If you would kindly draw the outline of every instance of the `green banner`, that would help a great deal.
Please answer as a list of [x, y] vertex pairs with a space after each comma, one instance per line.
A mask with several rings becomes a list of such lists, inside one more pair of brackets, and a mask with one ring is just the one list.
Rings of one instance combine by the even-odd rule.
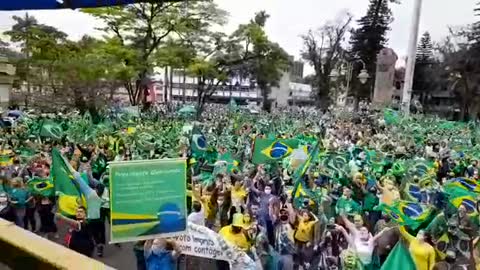
[[119, 162], [110, 163], [111, 211], [111, 243], [115, 243], [151, 239], [161, 237], [177, 236], [186, 231], [186, 216], [187, 212], [186, 199], [186, 161], [182, 159], [165, 159], [161, 160], [154, 160]]

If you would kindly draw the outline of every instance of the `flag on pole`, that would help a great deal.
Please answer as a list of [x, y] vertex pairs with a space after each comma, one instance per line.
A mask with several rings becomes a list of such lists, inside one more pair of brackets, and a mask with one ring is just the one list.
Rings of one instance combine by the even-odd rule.
[[416, 270], [415, 264], [408, 250], [400, 240], [395, 246], [388, 256], [386, 260], [382, 265], [380, 270], [395, 270], [399, 269], [406, 270]]
[[52, 151], [52, 161], [51, 174], [52, 178], [55, 188], [56, 193], [59, 195], [58, 209], [63, 215], [70, 216], [74, 216], [76, 212], [77, 207], [80, 205], [87, 206], [82, 199], [82, 194], [77, 184], [75, 183], [73, 174], [71, 172], [68, 165], [58, 149], [54, 148]]

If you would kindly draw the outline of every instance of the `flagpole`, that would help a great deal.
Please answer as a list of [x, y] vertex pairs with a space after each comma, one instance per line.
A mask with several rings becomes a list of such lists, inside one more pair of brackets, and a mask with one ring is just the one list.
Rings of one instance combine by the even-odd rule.
[[416, 53], [418, 38], [420, 19], [421, 16], [422, 0], [415, 0], [414, 9], [412, 20], [412, 23], [410, 31], [410, 36], [408, 50], [408, 54], [406, 68], [402, 98], [402, 110], [405, 115], [408, 115], [409, 113], [411, 98], [413, 82], [416, 57]]

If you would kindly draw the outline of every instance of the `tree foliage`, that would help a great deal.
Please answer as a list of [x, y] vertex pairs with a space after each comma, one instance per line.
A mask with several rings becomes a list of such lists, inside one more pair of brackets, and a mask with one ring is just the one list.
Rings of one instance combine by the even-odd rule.
[[[359, 27], [353, 31], [350, 42], [351, 46], [350, 55], [351, 58], [363, 60], [366, 64], [367, 71], [372, 77], [364, 86], [356, 79], [352, 80], [352, 86], [357, 98], [369, 98], [371, 93], [370, 92], [375, 81], [374, 75], [376, 72], [377, 55], [384, 47], [388, 41], [387, 34], [390, 29], [390, 25], [393, 20], [392, 13], [390, 7], [390, 3], [398, 3], [398, 1], [392, 0], [370, 0], [369, 6], [366, 15], [361, 18], [357, 21]], [[353, 79], [358, 77], [361, 67], [356, 67], [353, 74]]]
[[344, 58], [345, 49], [342, 47], [347, 33], [351, 30], [350, 25], [353, 18], [351, 14], [347, 14], [338, 17], [334, 22], [327, 22], [316, 31], [310, 30], [304, 35], [302, 37], [304, 45], [301, 53], [303, 59], [304, 59], [313, 66], [315, 73], [315, 78], [313, 81], [313, 85], [317, 90], [316, 96], [317, 104], [322, 108], [327, 108], [329, 104], [330, 81], [330, 73]]
[[269, 111], [271, 106], [269, 98], [271, 88], [277, 86], [284, 72], [288, 70], [290, 64], [288, 54], [276, 43], [269, 40], [264, 28], [269, 16], [264, 10], [256, 13], [254, 19], [251, 20], [249, 24], [242, 25], [231, 35], [231, 42], [236, 42], [242, 45], [238, 47], [243, 63], [239, 63], [231, 72], [242, 77], [248, 77], [250, 81], [255, 82], [261, 91], [263, 100], [263, 109]]
[[425, 103], [426, 98], [429, 93], [437, 88], [438, 86], [434, 80], [432, 80], [432, 75], [436, 69], [438, 65], [434, 58], [433, 48], [433, 44], [429, 32], [425, 32], [421, 38], [419, 43], [417, 47], [417, 52], [414, 75], [413, 86], [413, 94], [419, 96], [422, 103]]
[[83, 10], [87, 13], [103, 21], [106, 27], [99, 28], [109, 36], [117, 38], [121, 47], [130, 50], [130, 58], [125, 59], [125, 65], [133, 68], [137, 74], [131, 78], [122, 78], [129, 95], [130, 101], [133, 105], [139, 104], [143, 100], [142, 91], [147, 87], [145, 83], [153, 72], [154, 67], [159, 61], [159, 49], [172, 49], [168, 46], [172, 40], [189, 40], [192, 33], [199, 35], [207, 33], [212, 26], [223, 25], [226, 21], [226, 12], [218, 8], [213, 1], [195, 1], [189, 3], [187, 8], [182, 2], [150, 2], [124, 6]]

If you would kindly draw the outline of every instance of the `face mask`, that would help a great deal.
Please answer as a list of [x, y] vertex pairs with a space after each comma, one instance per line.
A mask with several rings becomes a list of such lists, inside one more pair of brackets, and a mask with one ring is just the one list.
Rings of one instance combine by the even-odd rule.
[[156, 245], [152, 245], [151, 249], [153, 254], [159, 255], [164, 251], [164, 250], [165, 249], [160, 246]]

